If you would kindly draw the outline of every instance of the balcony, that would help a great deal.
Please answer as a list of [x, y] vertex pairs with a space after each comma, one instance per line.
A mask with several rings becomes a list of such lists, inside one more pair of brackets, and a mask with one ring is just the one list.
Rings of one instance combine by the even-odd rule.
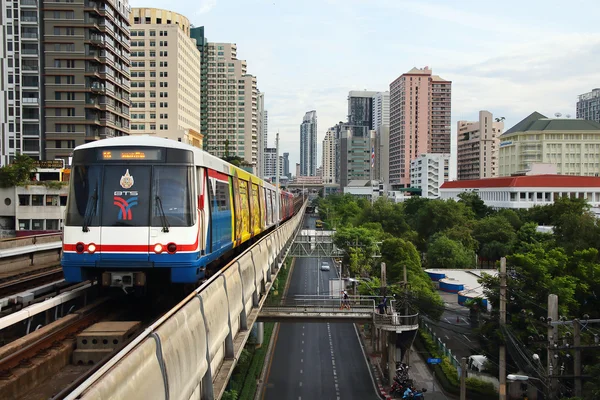
[[23, 105], [39, 105], [39, 98], [37, 97], [23, 97], [22, 100]]
[[39, 38], [37, 37], [39, 37], [37, 32], [22, 32], [21, 35], [22, 39], [26, 41], [28, 40], [35, 41]]
[[106, 91], [106, 87], [97, 83], [93, 83], [92, 85], [86, 86], [89, 89], [93, 92], [96, 93], [105, 93]]
[[20, 20], [22, 24], [26, 25], [33, 24], [37, 24], [38, 20], [37, 16], [26, 16], [22, 15]]
[[23, 56], [37, 56], [39, 55], [38, 50], [37, 48], [27, 48], [23, 47], [21, 50], [22, 57]]
[[33, 8], [37, 7], [37, 0], [21, 0], [20, 2], [21, 8]]

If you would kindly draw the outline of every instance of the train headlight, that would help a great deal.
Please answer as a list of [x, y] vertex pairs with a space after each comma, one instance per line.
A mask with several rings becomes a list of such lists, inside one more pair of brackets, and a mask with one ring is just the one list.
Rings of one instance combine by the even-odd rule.
[[91, 243], [89, 244], [87, 249], [90, 254], [92, 254], [96, 251], [96, 247], [95, 244]]
[[169, 243], [167, 246], [167, 251], [171, 254], [175, 253], [177, 250], [177, 245], [174, 243]]
[[83, 253], [85, 248], [84, 244], [81, 242], [80, 242], [76, 244], [75, 248], [78, 254], [79, 253]]
[[154, 248], [155, 253], [159, 254], [163, 251], [163, 247], [162, 244], [159, 243], [155, 245]]

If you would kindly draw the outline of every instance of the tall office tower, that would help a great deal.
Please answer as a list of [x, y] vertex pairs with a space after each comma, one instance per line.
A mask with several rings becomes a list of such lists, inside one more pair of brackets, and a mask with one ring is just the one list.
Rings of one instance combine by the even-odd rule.
[[300, 176], [316, 176], [317, 141], [317, 115], [315, 110], [307, 111], [300, 126]]
[[258, 94], [256, 77], [247, 74], [247, 61], [237, 59], [237, 45], [230, 43], [208, 43], [208, 146], [206, 150], [217, 157], [230, 156], [239, 156], [258, 169], [258, 109], [257, 100]]
[[373, 97], [372, 112], [373, 118], [372, 129], [377, 130], [379, 126], [384, 125], [389, 125], [389, 107], [390, 95], [389, 90], [385, 92], [377, 92]]
[[283, 155], [283, 175], [287, 176], [290, 180], [291, 178], [290, 168], [289, 159], [289, 154], [288, 152], [284, 152]]
[[399, 187], [409, 187], [411, 182], [410, 177], [410, 162], [423, 153], [450, 153], [451, 111], [451, 82], [432, 74], [432, 69], [426, 67], [422, 69], [414, 68], [402, 75], [390, 84], [390, 184]]
[[373, 97], [379, 92], [369, 91], [350, 91], [348, 97], [348, 123], [349, 125], [365, 127], [370, 130], [373, 124]]
[[68, 159], [74, 147], [91, 141], [118, 136], [128, 135], [130, 131], [130, 41], [129, 5], [127, 0], [103, 0], [72, 2], [57, 2], [53, 0], [42, 0], [40, 6], [44, 21], [43, 60], [44, 69], [45, 159]]
[[196, 41], [190, 37], [190, 24], [187, 18], [172, 11], [150, 8], [133, 8], [130, 16], [131, 28], [131, 134], [147, 134], [179, 141], [202, 148], [202, 142], [200, 120], [201, 56], [196, 46]]
[[375, 132], [375, 170], [374, 179], [376, 179], [383, 183], [387, 191], [389, 184], [389, 125], [380, 125]]
[[43, 158], [42, 138], [43, 126], [42, 96], [43, 86], [40, 76], [41, 66], [41, 36], [38, 5], [36, 0], [22, 0], [20, 1], [1, 1], [0, 6], [0, 143], [0, 167], [9, 164], [17, 153], [25, 154], [35, 159]]
[[200, 53], [201, 58], [200, 79], [200, 128], [200, 133], [203, 138], [203, 148], [207, 148], [208, 128], [208, 41], [205, 35], [205, 31], [203, 26], [199, 27], [194, 27], [190, 28], [190, 37], [196, 40], [196, 47]]
[[501, 121], [495, 122], [492, 113], [483, 110], [479, 112], [479, 121], [458, 121], [457, 126], [457, 180], [464, 180], [488, 178], [498, 176], [499, 170], [499, 164], [498, 159], [500, 139], [505, 123]]
[[582, 94], [578, 96], [578, 101], [576, 105], [576, 118], [595, 121], [596, 122], [600, 122], [600, 88], [595, 88], [590, 92]]
[[323, 141], [322, 154], [322, 173], [323, 183], [328, 184], [336, 184], [336, 166], [337, 162], [336, 153], [336, 144], [335, 131], [333, 127], [327, 130], [325, 137]]
[[257, 98], [257, 109], [258, 137], [257, 135], [258, 143], [258, 167], [257, 174], [261, 177], [265, 177], [266, 160], [265, 155], [266, 150], [267, 146], [267, 139], [266, 130], [268, 129], [267, 122], [266, 111], [264, 108], [264, 93], [259, 91]]
[[343, 126], [340, 135], [340, 142], [339, 146], [340, 156], [339, 160], [340, 168], [340, 180], [339, 182], [341, 190], [348, 185], [351, 180], [370, 180], [375, 179], [374, 173], [374, 168], [371, 164], [371, 158], [372, 150], [376, 143], [375, 138], [375, 131], [369, 130], [359, 130], [352, 126]]

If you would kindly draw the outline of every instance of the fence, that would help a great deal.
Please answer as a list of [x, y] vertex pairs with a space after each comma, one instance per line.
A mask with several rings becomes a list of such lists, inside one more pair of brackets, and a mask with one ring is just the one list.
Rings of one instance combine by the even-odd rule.
[[436, 334], [422, 318], [420, 321], [421, 328], [423, 328], [428, 335], [432, 338], [436, 345], [439, 351], [450, 360], [451, 364], [458, 369], [460, 367], [460, 363], [456, 357], [452, 353], [452, 352], [440, 338]]

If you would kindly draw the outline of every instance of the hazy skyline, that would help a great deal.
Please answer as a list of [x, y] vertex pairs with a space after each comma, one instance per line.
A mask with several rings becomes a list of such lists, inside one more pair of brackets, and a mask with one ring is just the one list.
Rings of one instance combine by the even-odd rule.
[[348, 91], [355, 90], [386, 91], [395, 78], [414, 67], [430, 66], [435, 74], [452, 81], [452, 122], [453, 144], [457, 120], [475, 120], [481, 108], [506, 118], [505, 129], [509, 128], [535, 110], [550, 117], [556, 112], [575, 117], [575, 106], [578, 95], [600, 86], [600, 36], [595, 19], [600, 9], [600, 3], [593, 1], [573, 1], [567, 4], [553, 0], [507, 1], [491, 4], [473, 0], [464, 0], [451, 5], [446, 1], [361, 0], [280, 1], [201, 0], [131, 0], [130, 7], [152, 7], [168, 9], [183, 14], [196, 26], [204, 26], [208, 41], [238, 43], [238, 59], [247, 59], [249, 73], [257, 76], [259, 90], [265, 93], [265, 108], [269, 113], [269, 146], [274, 146], [276, 132], [280, 131], [280, 153], [290, 152], [290, 170], [299, 162], [300, 125], [306, 111], [316, 109], [319, 119], [317, 164], [321, 163], [321, 145], [327, 129], [340, 121], [346, 121]]

